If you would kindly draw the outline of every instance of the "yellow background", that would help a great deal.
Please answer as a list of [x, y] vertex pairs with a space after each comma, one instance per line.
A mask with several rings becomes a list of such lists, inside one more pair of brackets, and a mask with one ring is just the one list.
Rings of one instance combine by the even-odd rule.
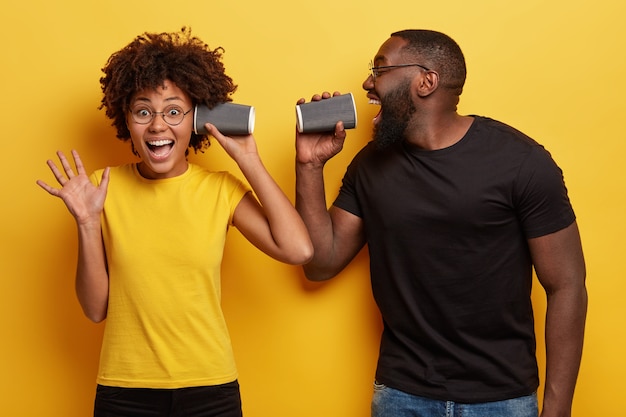
[[[442, 0], [438, 2], [350, 0], [119, 1], [12, 1], [4, 3], [0, 12], [2, 49], [0, 116], [2, 120], [0, 282], [0, 408], [5, 416], [77, 417], [90, 415], [102, 328], [83, 317], [73, 292], [76, 245], [75, 227], [62, 202], [47, 195], [34, 183], [37, 178], [54, 181], [44, 162], [58, 150], [79, 149], [88, 170], [132, 160], [128, 146], [117, 140], [100, 106], [99, 73], [109, 55], [145, 31], [176, 31], [186, 24], [212, 47], [224, 46], [227, 71], [239, 86], [234, 100], [257, 107], [256, 138], [265, 164], [293, 201], [295, 100], [325, 90], [355, 93], [360, 125], [350, 132], [344, 151], [327, 165], [326, 175], [329, 200], [335, 196], [346, 165], [358, 149], [368, 141], [376, 107], [369, 106], [360, 86], [367, 74], [367, 63], [392, 31], [413, 27], [441, 30], [457, 40], [466, 54], [469, 73], [459, 112], [491, 116], [519, 128], [545, 145], [565, 172], [568, 189], [578, 216], [587, 260], [590, 304], [584, 357], [574, 404], [574, 417], [614, 415], [615, 401], [624, 395], [626, 367], [624, 356], [626, 306], [624, 155], [626, 148], [622, 105], [625, 94], [626, 51], [625, 2], [615, 0], [569, 1]], [[367, 417], [381, 324], [369, 289], [367, 256], [363, 252], [336, 280], [323, 284], [306, 283], [299, 268], [280, 264], [259, 253], [235, 230], [229, 235], [224, 266], [224, 302], [240, 373], [246, 417]], [[206, 153], [191, 158], [204, 166], [240, 173], [216, 142]], [[544, 295], [536, 287], [534, 298], [539, 319], [545, 310]]]

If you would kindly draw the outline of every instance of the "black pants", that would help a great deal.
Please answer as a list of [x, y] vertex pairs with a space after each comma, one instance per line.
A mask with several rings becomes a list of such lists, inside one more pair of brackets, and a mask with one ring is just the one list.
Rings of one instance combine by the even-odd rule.
[[161, 389], [123, 388], [98, 385], [95, 400], [94, 417], [242, 417], [239, 383], [235, 381], [224, 385], [195, 387], [175, 389]]

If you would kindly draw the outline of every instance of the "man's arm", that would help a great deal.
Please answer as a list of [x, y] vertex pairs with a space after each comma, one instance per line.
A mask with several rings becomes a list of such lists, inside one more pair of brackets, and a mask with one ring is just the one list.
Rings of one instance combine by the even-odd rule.
[[334, 206], [327, 210], [324, 187], [323, 167], [313, 167], [298, 163], [296, 167], [296, 207], [307, 227], [314, 249], [314, 258], [304, 266], [305, 275], [311, 280], [318, 281], [330, 279], [340, 272], [356, 255], [365, 243], [363, 224], [361, 218]]
[[537, 276], [547, 295], [547, 307], [545, 332], [546, 346], [546, 375], [542, 417], [571, 417], [572, 402], [582, 354], [587, 304], [587, 293], [585, 285], [586, 271], [579, 231], [576, 222], [568, 227], [555, 233], [537, 238], [529, 239], [530, 250]]
[[[314, 258], [303, 268], [308, 279], [318, 281], [330, 279], [342, 270], [362, 248], [365, 242], [362, 219], [344, 210], [334, 207], [328, 210], [325, 194], [323, 171], [325, 163], [342, 150], [346, 135], [343, 123], [338, 121], [334, 132], [305, 134], [296, 132], [296, 208], [308, 229], [314, 249]], [[313, 101], [330, 98], [330, 94], [326, 92], [312, 97]], [[304, 103], [304, 99], [299, 99], [298, 104]]]

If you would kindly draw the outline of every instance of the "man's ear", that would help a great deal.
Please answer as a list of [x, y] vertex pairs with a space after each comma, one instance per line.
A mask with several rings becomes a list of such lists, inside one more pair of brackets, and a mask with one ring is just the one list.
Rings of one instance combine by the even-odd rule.
[[426, 97], [433, 93], [438, 87], [439, 83], [439, 74], [434, 71], [428, 71], [424, 70], [417, 76], [413, 79], [412, 86], [413, 89], [419, 97]]

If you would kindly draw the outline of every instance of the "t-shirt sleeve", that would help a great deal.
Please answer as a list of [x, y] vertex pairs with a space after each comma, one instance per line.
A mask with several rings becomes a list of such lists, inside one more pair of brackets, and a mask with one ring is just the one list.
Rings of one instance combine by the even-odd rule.
[[225, 196], [227, 200], [227, 203], [230, 208], [229, 218], [228, 221], [229, 225], [232, 225], [233, 218], [234, 212], [236, 208], [246, 194], [251, 191], [250, 186], [240, 180], [231, 174], [224, 171], [223, 175], [223, 179], [225, 187]]
[[567, 189], [565, 185], [562, 171], [553, 160], [549, 152], [540, 146], [534, 146], [521, 166], [514, 189], [518, 215], [527, 238], [535, 238], [556, 232], [574, 223], [575, 215], [568, 196]]
[[99, 169], [95, 171], [89, 176], [89, 178], [92, 184], [96, 185], [94, 186], [99, 186], [101, 181], [104, 170], [105, 169]]
[[352, 161], [348, 167], [342, 181], [338, 196], [333, 203], [333, 205], [359, 217], [363, 217], [362, 210], [357, 197], [356, 186], [358, 168], [359, 162], [363, 156], [363, 152], [360, 152]]

